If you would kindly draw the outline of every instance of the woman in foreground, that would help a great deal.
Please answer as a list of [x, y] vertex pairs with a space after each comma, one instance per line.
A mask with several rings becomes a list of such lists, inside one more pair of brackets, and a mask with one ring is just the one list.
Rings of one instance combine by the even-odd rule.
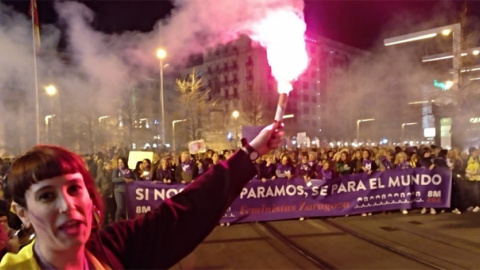
[[[238, 151], [226, 161], [214, 166], [177, 195], [167, 200], [156, 209], [142, 216], [132, 220], [117, 222], [99, 231], [91, 229], [97, 227], [97, 211], [101, 217], [102, 201], [95, 188], [94, 182], [79, 156], [60, 147], [39, 145], [35, 147], [14, 162], [9, 177], [9, 188], [12, 193], [13, 201], [12, 206], [25, 227], [34, 227], [37, 239], [25, 247], [17, 254], [7, 254], [0, 263], [0, 269], [159, 269], [169, 268], [191, 252], [216, 226], [226, 210], [241, 191], [243, 186], [256, 174], [251, 158], [265, 154], [279, 145], [284, 134], [275, 124], [267, 127], [247, 146]], [[255, 155], [249, 155], [256, 150]]]

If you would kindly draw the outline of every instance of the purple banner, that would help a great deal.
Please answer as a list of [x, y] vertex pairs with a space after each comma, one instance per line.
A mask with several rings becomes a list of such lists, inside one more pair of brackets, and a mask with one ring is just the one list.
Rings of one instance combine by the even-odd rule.
[[[240, 195], [232, 204], [221, 221], [233, 223], [297, 218], [301, 217], [336, 216], [358, 214], [383, 211], [426, 207], [445, 208], [450, 206], [451, 182], [451, 171], [444, 168], [425, 169], [417, 168], [404, 170], [390, 170], [383, 172], [375, 172], [370, 175], [366, 174], [358, 174], [334, 178], [328, 181], [314, 179], [307, 183], [302, 179], [280, 179], [263, 183], [255, 178], [245, 186]], [[161, 204], [165, 198], [169, 198], [179, 193], [186, 186], [181, 184], [166, 185], [165, 184], [137, 181], [127, 185], [126, 194], [128, 216], [132, 217], [145, 213]]]

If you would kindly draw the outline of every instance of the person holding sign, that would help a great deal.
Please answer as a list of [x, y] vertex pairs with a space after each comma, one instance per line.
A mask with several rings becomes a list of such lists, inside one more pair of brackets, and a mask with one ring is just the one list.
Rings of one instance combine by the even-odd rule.
[[229, 206], [255, 174], [255, 168], [251, 160], [277, 147], [282, 142], [283, 130], [275, 123], [262, 130], [254, 140], [237, 151], [226, 161], [214, 166], [188, 186], [180, 193], [167, 200], [155, 209], [134, 219], [113, 223], [102, 230], [91, 230], [99, 227], [98, 218], [102, 212], [102, 200], [95, 187], [94, 182], [80, 156], [60, 147], [48, 145], [35, 146], [28, 152], [17, 159], [12, 166], [8, 184], [13, 198], [12, 207], [26, 228], [33, 227], [37, 238], [22, 249], [17, 254], [7, 253], [0, 262], [0, 269], [165, 269], [171, 267], [188, 254], [215, 228]]

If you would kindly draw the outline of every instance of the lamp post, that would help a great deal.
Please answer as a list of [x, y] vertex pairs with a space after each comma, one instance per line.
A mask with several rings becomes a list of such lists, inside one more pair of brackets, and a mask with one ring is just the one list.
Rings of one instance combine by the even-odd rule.
[[[51, 84], [44, 87], [45, 92], [50, 98], [50, 111], [51, 115], [46, 116], [45, 119], [48, 130], [48, 137], [49, 143], [53, 143], [52, 140], [52, 134], [51, 136], [52, 131], [51, 130], [52, 128], [47, 119], [51, 119], [54, 115], [55, 112], [54, 107], [54, 98], [57, 94], [58, 92], [56, 88], [53, 84]], [[48, 118], [46, 117], [51, 116]]]
[[404, 130], [405, 126], [414, 125], [419, 124], [416, 122], [410, 122], [406, 123], [402, 123], [401, 128], [402, 128], [401, 131], [401, 138], [404, 139]]
[[186, 119], [180, 119], [178, 120], [173, 120], [172, 123], [172, 143], [173, 151], [177, 150], [176, 149], [175, 140], [175, 124], [180, 122], [184, 122], [188, 120]]
[[240, 115], [240, 113], [236, 110], [235, 109], [232, 113], [232, 117], [234, 118], [234, 122], [235, 138], [235, 144], [238, 145], [239, 138], [238, 133], [238, 121], [237, 121]]
[[368, 118], [370, 119], [358, 119], [356, 122], [357, 126], [356, 124], [356, 138], [358, 144], [359, 142], [359, 135], [360, 127], [360, 123], [365, 122], [373, 121], [376, 119], [372, 118]]
[[164, 97], [163, 76], [163, 70], [164, 66], [163, 61], [167, 55], [166, 51], [163, 49], [158, 49], [156, 54], [159, 59], [160, 85], [160, 99], [161, 111], [162, 131], [162, 144], [165, 145], [165, 120], [164, 101]]
[[453, 60], [453, 83], [452, 90], [458, 90], [459, 78], [459, 70], [461, 63], [461, 56], [465, 54], [461, 52], [461, 23], [457, 23], [453, 24], [431, 29], [390, 38], [384, 40], [384, 45], [388, 46], [425, 39], [436, 37], [439, 33], [445, 36], [452, 33], [453, 37], [452, 51], [452, 55], [447, 55], [440, 57], [437, 55], [433, 57], [426, 57], [422, 60], [425, 62], [428, 61], [445, 59], [452, 58]]
[[51, 130], [52, 126], [51, 128], [52, 122], [51, 124], [52, 119], [55, 115], [53, 114], [51, 115], [46, 115], [45, 118], [45, 122], [47, 129], [48, 137], [48, 141], [51, 145], [52, 141], [52, 134]]

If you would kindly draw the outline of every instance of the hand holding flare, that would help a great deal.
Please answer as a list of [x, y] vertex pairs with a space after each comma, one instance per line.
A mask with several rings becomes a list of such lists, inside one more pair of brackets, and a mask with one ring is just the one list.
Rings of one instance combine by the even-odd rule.
[[285, 112], [288, 99], [288, 95], [291, 90], [292, 90], [292, 86], [289, 82], [285, 82], [283, 83], [279, 82], [278, 85], [278, 90], [279, 94], [280, 94], [276, 112], [275, 114], [274, 121], [280, 123], [282, 122], [283, 118]]

